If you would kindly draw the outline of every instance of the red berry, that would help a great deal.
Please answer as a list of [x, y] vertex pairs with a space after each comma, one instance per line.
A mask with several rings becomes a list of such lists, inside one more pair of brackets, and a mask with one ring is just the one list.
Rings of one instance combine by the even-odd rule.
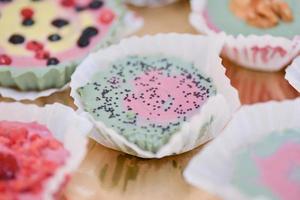
[[12, 60], [9, 56], [4, 54], [0, 54], [0, 65], [10, 65], [12, 62]]
[[49, 52], [43, 50], [40, 50], [36, 51], [35, 57], [38, 59], [48, 59], [50, 56]]
[[42, 50], [43, 49], [43, 45], [40, 43], [36, 41], [31, 41], [26, 44], [26, 48], [29, 50], [34, 51]]
[[24, 8], [21, 10], [21, 14], [24, 19], [28, 19], [32, 18], [32, 17], [34, 13], [34, 11], [30, 8], [26, 8], [28, 7]]
[[7, 180], [14, 179], [19, 168], [16, 159], [13, 155], [9, 154], [1, 153], [0, 151], [0, 164], [1, 162], [0, 169], [0, 180]]
[[107, 24], [111, 22], [114, 18], [115, 16], [113, 12], [109, 10], [103, 10], [100, 15], [99, 20], [101, 23]]
[[63, 6], [67, 7], [71, 7], [75, 5], [75, 1], [73, 0], [62, 0], [61, 3]]

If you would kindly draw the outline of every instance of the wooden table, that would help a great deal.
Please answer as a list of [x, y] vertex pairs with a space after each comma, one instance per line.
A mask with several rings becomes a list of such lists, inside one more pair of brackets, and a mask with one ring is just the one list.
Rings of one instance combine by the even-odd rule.
[[[147, 160], [134, 157], [112, 150], [106, 148], [90, 140], [88, 153], [80, 168], [76, 172], [65, 193], [66, 198], [72, 200], [117, 200], [121, 199], [132, 200], [182, 200], [217, 199], [204, 191], [195, 188], [187, 184], [182, 177], [182, 173], [191, 157], [200, 151], [202, 147], [181, 155], [169, 157], [157, 160], [153, 159]], [[296, 98], [300, 95], [292, 88], [284, 78], [284, 72], [270, 73], [257, 72], [248, 70], [235, 65], [228, 60], [224, 59], [223, 63], [227, 70], [227, 75], [231, 80], [232, 85], [238, 89], [242, 104], [252, 104], [258, 102], [264, 102], [270, 100], [280, 100]], [[189, 6], [188, 1], [179, 1], [181, 2], [162, 8], [130, 8], [145, 18], [145, 27], [136, 34], [139, 35], [152, 34], [160, 32], [170, 32], [191, 33], [196, 34], [196, 32], [188, 23]], [[75, 108], [72, 100], [69, 96], [70, 90], [58, 93], [46, 98], [40, 98], [34, 102], [26, 101], [22, 101], [25, 103], [33, 103], [41, 105], [58, 102], [68, 105]], [[0, 98], [3, 101], [13, 101], [9, 99]]]

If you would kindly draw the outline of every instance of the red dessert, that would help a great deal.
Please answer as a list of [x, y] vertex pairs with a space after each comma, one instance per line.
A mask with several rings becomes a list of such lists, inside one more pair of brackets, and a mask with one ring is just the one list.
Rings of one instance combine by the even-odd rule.
[[69, 154], [66, 149], [64, 149], [63, 144], [53, 137], [50, 131], [45, 127], [34, 122], [32, 123], [24, 123], [16, 122], [0, 121], [0, 200], [37, 200], [43, 198], [44, 187], [47, 182], [54, 174], [56, 170], [64, 164]]

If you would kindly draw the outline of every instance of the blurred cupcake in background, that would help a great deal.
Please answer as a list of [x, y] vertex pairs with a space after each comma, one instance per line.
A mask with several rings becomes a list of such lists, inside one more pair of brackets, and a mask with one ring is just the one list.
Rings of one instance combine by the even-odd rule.
[[79, 166], [86, 153], [87, 137], [92, 128], [91, 122], [77, 115], [71, 108], [58, 104], [49, 105], [43, 108], [31, 105], [25, 105], [18, 103], [0, 103], [0, 195], [0, 199], [59, 199], [74, 170]]
[[193, 185], [206, 190], [217, 195], [225, 200], [239, 199], [246, 200], [260, 199], [269, 200], [273, 199], [296, 200], [300, 198], [300, 181], [299, 177], [300, 167], [300, 127], [299, 123], [300, 117], [300, 99], [280, 102], [271, 102], [242, 107], [235, 115], [218, 138], [209, 144], [206, 148], [193, 158], [184, 172], [184, 176], [187, 181]]
[[288, 64], [300, 51], [300, 44], [299, 40], [300, 30], [300, 15], [298, 11], [300, 8], [300, 2], [296, 0], [207, 0], [192, 0], [191, 5], [192, 11], [190, 15], [190, 23], [200, 32], [206, 34], [216, 34], [222, 32], [227, 33], [227, 39], [223, 50], [223, 54], [238, 64], [251, 69], [266, 71], [276, 71], [280, 70]]
[[24, 95], [24, 99], [33, 99], [42, 96], [46, 96], [61, 89], [65, 89], [66, 84], [70, 81], [70, 77], [81, 60], [91, 52], [118, 41], [121, 38], [133, 32], [141, 26], [142, 22], [132, 13], [127, 10], [123, 3], [117, 0], [49, 0], [37, 1], [26, 0], [22, 1], [0, 1], [0, 10], [1, 14], [0, 23], [0, 94], [18, 100], [22, 98], [17, 93]]

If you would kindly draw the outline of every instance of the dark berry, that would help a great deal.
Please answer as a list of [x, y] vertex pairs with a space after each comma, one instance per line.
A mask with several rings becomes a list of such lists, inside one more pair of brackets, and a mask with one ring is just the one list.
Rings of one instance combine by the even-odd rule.
[[86, 10], [86, 7], [80, 6], [76, 6], [75, 9], [78, 13], [79, 12]]
[[32, 26], [34, 24], [34, 20], [30, 18], [29, 19], [25, 19], [22, 21], [22, 25], [25, 26]]
[[7, 3], [13, 1], [11, 0], [0, 0], [0, 3]]
[[12, 61], [10, 57], [7, 55], [3, 54], [1, 55], [0, 56], [0, 65], [10, 65]]
[[50, 41], [54, 41], [52, 42], [57, 41], [61, 40], [61, 36], [58, 34], [52, 34], [48, 36], [48, 40]]
[[103, 6], [103, 2], [99, 0], [93, 0], [89, 5], [88, 7], [91, 9], [98, 9], [102, 7]]
[[69, 21], [67, 20], [58, 18], [58, 19], [53, 20], [51, 23], [52, 25], [58, 28], [60, 28], [69, 24]]
[[9, 42], [13, 44], [22, 44], [25, 40], [25, 39], [22, 35], [18, 34], [14, 34], [9, 38]]
[[17, 171], [18, 173], [19, 167], [15, 157], [14, 156], [10, 154], [0, 153], [0, 164], [1, 162], [0, 169], [0, 180], [10, 180], [15, 178]]
[[88, 37], [89, 38], [94, 36], [98, 34], [98, 29], [94, 27], [88, 27], [84, 29], [82, 33], [82, 37]]
[[77, 42], [77, 46], [81, 48], [87, 47], [90, 43], [89, 39], [87, 39], [82, 37], [81, 36]]
[[59, 60], [57, 58], [51, 57], [53, 58], [49, 58], [47, 61], [47, 66], [51, 65], [55, 65], [59, 64]]

